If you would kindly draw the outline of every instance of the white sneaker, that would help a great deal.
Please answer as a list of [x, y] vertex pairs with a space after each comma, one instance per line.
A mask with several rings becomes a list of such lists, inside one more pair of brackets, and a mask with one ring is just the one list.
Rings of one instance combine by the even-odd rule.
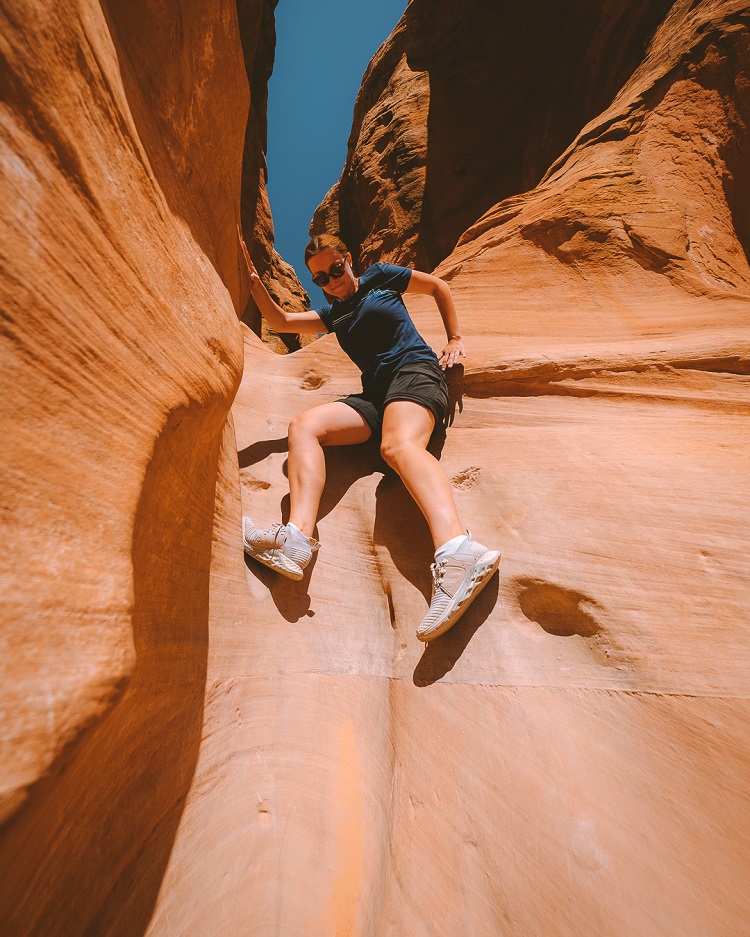
[[473, 541], [467, 531], [467, 538], [458, 551], [432, 564], [433, 588], [430, 606], [427, 614], [419, 626], [416, 633], [419, 640], [426, 642], [438, 637], [454, 625], [491, 578], [500, 563], [501, 554]]
[[290, 579], [299, 580], [303, 577], [303, 571], [310, 561], [313, 553], [319, 549], [320, 544], [288, 525], [276, 524], [270, 528], [259, 530], [248, 517], [243, 517], [243, 545], [245, 553], [270, 568]]

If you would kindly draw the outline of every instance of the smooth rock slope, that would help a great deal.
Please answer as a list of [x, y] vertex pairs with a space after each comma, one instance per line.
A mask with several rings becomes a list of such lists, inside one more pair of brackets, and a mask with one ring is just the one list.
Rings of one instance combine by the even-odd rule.
[[[469, 352], [464, 374], [453, 377], [457, 416], [441, 450], [462, 514], [475, 536], [504, 550], [500, 572], [455, 629], [425, 648], [413, 635], [429, 596], [430, 536], [414, 504], [371, 445], [328, 453], [329, 478], [318, 528], [323, 547], [301, 583], [290, 583], [242, 558], [240, 512], [270, 523], [286, 508], [286, 426], [295, 413], [358, 388], [356, 371], [329, 336], [287, 357], [274, 355], [238, 318], [247, 294], [234, 243], [249, 97], [238, 20], [268, 28], [267, 5], [173, 5], [79, 3], [64, 16], [7, 0], [0, 5], [2, 362], [4, 454], [2, 753], [4, 825], [0, 840], [0, 930], [10, 935], [539, 935], [741, 937], [750, 913], [746, 884], [750, 863], [750, 667], [748, 605], [748, 96], [748, 5], [735, 0], [570, 6], [568, 32], [546, 5], [518, 15], [509, 4], [435, 4], [434, 32], [418, 34], [427, 6], [415, 0], [369, 74], [399, 46], [424, 43], [418, 62], [401, 59], [370, 99], [361, 94], [354, 126], [371, 127], [391, 108], [390, 132], [353, 139], [355, 197], [368, 208], [353, 247], [419, 263], [432, 256], [455, 293]], [[492, 119], [508, 74], [498, 50], [531, 48], [529, 16], [544, 49], [573, 36], [567, 75], [578, 118], [549, 124], [548, 94], [566, 96], [547, 72], [528, 98], [529, 123], [486, 163], [488, 183], [457, 172], [452, 145], [423, 127], [484, 131], [461, 107]], [[442, 93], [462, 76], [451, 45], [436, 39], [451, 32], [471, 56], [466, 95]], [[429, 300], [408, 302], [421, 331], [439, 348], [440, 322]], [[425, 168], [442, 180], [442, 215], [421, 212]], [[467, 212], [455, 218], [448, 202], [464, 194]]]

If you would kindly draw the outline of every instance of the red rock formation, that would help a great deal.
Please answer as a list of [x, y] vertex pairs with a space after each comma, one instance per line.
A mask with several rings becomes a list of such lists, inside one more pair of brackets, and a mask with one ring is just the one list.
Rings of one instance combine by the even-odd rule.
[[[296, 412], [357, 387], [357, 374], [331, 337], [280, 358], [243, 326], [245, 370], [228, 424], [225, 417], [239, 378], [241, 284], [234, 245], [245, 117], [220, 101], [247, 102], [236, 19], [230, 4], [180, 5], [162, 20], [145, 4], [102, 13], [93, 2], [59, 16], [9, 0], [0, 5], [2, 374], [4, 407], [3, 515], [4, 677], [0, 685], [6, 825], [0, 839], [0, 920], [9, 935], [440, 934], [575, 934], [740, 937], [747, 923], [750, 738], [748, 727], [748, 272], [746, 256], [747, 5], [729, 0], [675, 3], [639, 68], [535, 188], [479, 210], [440, 270], [455, 292], [469, 351], [458, 417], [442, 452], [464, 519], [477, 536], [503, 547], [501, 573], [452, 632], [424, 648], [413, 637], [429, 592], [430, 539], [413, 503], [370, 446], [328, 452], [329, 480], [318, 527], [323, 545], [303, 583], [294, 584], [243, 561], [239, 541], [240, 503], [260, 521], [277, 519], [285, 494], [286, 427]], [[440, 345], [439, 323], [429, 300], [417, 296], [409, 304], [422, 332]]]
[[534, 187], [583, 125], [606, 107], [642, 59], [646, 43], [673, 0], [643, 0], [602, 4], [592, 0], [561, 4], [515, 4], [478, 0], [459, 5], [451, 0], [412, 0], [397, 28], [370, 64], [357, 99], [347, 159], [342, 175], [315, 215], [312, 231], [336, 230], [360, 253], [363, 267], [383, 257], [431, 270], [452, 250], [464, 229], [498, 201]]
[[5, 934], [143, 933], [152, 912], [196, 766], [202, 732], [210, 596], [209, 583], [216, 486], [236, 466], [222, 459], [228, 409], [241, 375], [239, 262], [234, 224], [239, 215], [241, 159], [248, 93], [233, 2], [161, 5], [147, 3], [50, 5], [8, 0], [0, 5], [0, 271], [2, 419], [2, 673], [0, 688], [3, 834], [0, 843], [0, 930]]
[[[363, 591], [370, 568], [380, 580], [379, 601], [364, 592], [366, 610], [325, 638], [329, 673], [339, 641], [347, 644], [337, 667], [390, 679], [381, 701], [355, 704], [336, 686], [363, 742], [358, 750], [365, 836], [350, 853], [361, 880], [356, 922], [364, 934], [374, 919], [386, 933], [560, 934], [569, 933], [743, 934], [748, 911], [750, 799], [744, 780], [750, 763], [747, 528], [750, 512], [747, 425], [749, 359], [747, 240], [748, 7], [746, 3], [675, 3], [636, 70], [534, 189], [497, 202], [470, 226], [437, 271], [451, 281], [469, 348], [461, 412], [442, 452], [462, 513], [474, 533], [504, 547], [499, 584], [449, 635], [420, 654], [411, 633], [425, 606], [429, 541], [403, 489], [364, 457], [354, 464], [330, 458], [336, 486], [345, 463], [351, 468], [343, 497], [335, 486], [319, 531], [324, 542], [308, 587], [316, 620], [338, 600], [326, 589], [324, 570], [347, 562], [333, 528], [341, 523], [362, 557], [356, 588]], [[394, 85], [362, 106], [355, 121], [352, 202], [367, 206], [376, 191], [406, 202], [418, 181], [420, 134], [410, 148], [408, 102]], [[244, 485], [252, 512], [266, 520], [286, 487], [271, 445], [254, 448]], [[410, 218], [374, 202], [375, 222], [362, 209], [365, 261], [404, 238], [407, 258], [420, 242]], [[330, 400], [342, 387], [323, 355], [330, 338], [317, 347], [316, 400]], [[415, 296], [409, 308], [436, 348], [444, 340], [430, 300]], [[262, 416], [240, 409], [255, 386], [247, 370], [236, 408], [238, 426], [248, 438], [262, 433]], [[386, 735], [387, 764], [368, 761], [380, 732]], [[415, 539], [422, 529], [422, 548], [404, 548], [403, 530]], [[282, 616], [291, 614], [278, 585], [273, 594]], [[279, 748], [274, 765], [282, 768], [295, 758]], [[310, 918], [324, 902], [309, 893]], [[425, 101], [418, 100], [413, 122], [418, 128]], [[303, 388], [305, 366], [307, 349], [297, 366]], [[290, 930], [301, 921], [285, 906]], [[375, 516], [358, 521], [368, 503]]]
[[[297, 310], [309, 308], [309, 298], [293, 270], [274, 249], [274, 231], [267, 191], [267, 174], [265, 156], [267, 148], [267, 84], [272, 72], [275, 46], [274, 10], [279, 0], [237, 0], [238, 18], [245, 62], [251, 91], [251, 105], [247, 123], [243, 161], [243, 179], [241, 208], [242, 226], [255, 266], [273, 298], [285, 308]], [[264, 322], [251, 296], [247, 293], [243, 297], [244, 309], [242, 319], [278, 353], [296, 349], [306, 342], [299, 336], [278, 336]]]

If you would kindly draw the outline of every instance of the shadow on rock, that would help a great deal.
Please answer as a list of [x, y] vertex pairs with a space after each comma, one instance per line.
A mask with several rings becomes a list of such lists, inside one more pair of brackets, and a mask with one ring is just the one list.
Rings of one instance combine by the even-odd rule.
[[384, 472], [385, 466], [379, 454], [379, 442], [372, 439], [362, 444], [342, 447], [330, 447], [325, 449], [327, 479], [320, 504], [318, 519], [327, 516], [337, 505], [355, 482], [376, 472]]
[[376, 489], [376, 505], [373, 537], [374, 543], [386, 547], [400, 574], [422, 592], [428, 603], [431, 595], [431, 581], [430, 566], [434, 558], [434, 550], [428, 525], [417, 505], [396, 473], [388, 469]]
[[456, 624], [445, 634], [426, 644], [424, 652], [415, 669], [412, 680], [416, 686], [422, 687], [430, 685], [441, 679], [454, 667], [477, 630], [487, 621], [497, 601], [499, 590], [499, 575], [496, 571], [484, 589]]
[[258, 441], [243, 449], [238, 451], [238, 459], [240, 469], [246, 468], [262, 461], [273, 453], [288, 452], [288, 439], [286, 436], [278, 438]]
[[301, 580], [291, 580], [256, 561], [246, 554], [244, 558], [246, 567], [257, 580], [267, 587], [279, 612], [286, 621], [294, 623], [305, 617], [314, 617], [315, 613], [311, 608], [311, 599], [309, 593], [309, 584], [316, 561], [316, 555], [314, 555]]
[[[431, 596], [431, 581], [430, 566], [434, 558], [434, 547], [428, 525], [418, 506], [407, 490], [397, 473], [379, 459], [379, 466], [384, 475], [376, 490], [376, 505], [373, 538], [374, 542], [386, 548], [400, 573], [421, 591], [428, 603]], [[437, 426], [426, 448], [439, 461], [446, 441], [446, 430]]]
[[[361, 478], [385, 468], [378, 451], [378, 443], [371, 441], [359, 445], [324, 448], [327, 478], [318, 513], [319, 518], [327, 516], [339, 503], [354, 483]], [[305, 617], [313, 617], [315, 613], [311, 608], [309, 585], [317, 560], [315, 553], [301, 580], [290, 580], [245, 555], [245, 563], [248, 570], [267, 587], [280, 614], [289, 622], [296, 622]], [[239, 452], [240, 467], [247, 467], [266, 458], [271, 453], [288, 451], [288, 441], [286, 437], [256, 443]], [[290, 497], [287, 493], [280, 501], [280, 518], [283, 524], [288, 521], [290, 512]]]
[[564, 637], [576, 635], [586, 638], [594, 637], [600, 632], [601, 626], [592, 613], [600, 608], [594, 600], [582, 593], [556, 584], [529, 578], [523, 578], [516, 581], [516, 591], [520, 609], [527, 619], [538, 624], [549, 634]]
[[43, 934], [48, 937], [76, 934], [142, 935], [148, 928], [195, 771], [201, 739], [208, 649], [209, 580], [217, 471], [222, 436], [205, 419], [216, 420], [202, 405], [173, 413], [157, 441], [144, 480], [133, 531], [133, 637], [136, 654], [136, 668], [121, 700], [72, 746], [33, 791], [26, 806], [7, 829], [0, 847], [0, 916], [7, 935]]

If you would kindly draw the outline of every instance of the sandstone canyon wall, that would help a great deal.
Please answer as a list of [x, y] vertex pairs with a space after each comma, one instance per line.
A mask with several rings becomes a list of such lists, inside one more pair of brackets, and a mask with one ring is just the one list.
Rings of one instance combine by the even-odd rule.
[[227, 445], [227, 414], [242, 371], [242, 346], [237, 318], [243, 295], [234, 226], [239, 219], [242, 149], [249, 99], [234, 2], [153, 4], [80, 2], [51, 6], [13, 0], [0, 4], [0, 243], [2, 331], [3, 475], [1, 744], [3, 833], [0, 854], [0, 933], [9, 934], [142, 933], [148, 924], [192, 778], [201, 739], [209, 620], [210, 572], [217, 480], [236, 477], [236, 457]]
[[[313, 231], [336, 230], [359, 251], [363, 268], [380, 258], [432, 269], [451, 252], [461, 234], [487, 210], [507, 198], [533, 189], [586, 123], [602, 114], [642, 61], [651, 36], [672, 5], [672, 0], [602, 3], [586, 0], [563, 4], [521, 4], [412, 0], [393, 34], [376, 55], [365, 76], [357, 99], [347, 161], [340, 179], [320, 206], [313, 223]], [[731, 75], [733, 61], [723, 64], [726, 75]]]
[[[428, 33], [416, 0], [368, 74], [397, 43], [418, 47], [359, 102], [354, 126], [392, 126], [378, 138], [352, 133], [352, 201], [364, 207], [355, 246], [427, 265], [433, 257], [456, 297], [469, 352], [442, 458], [469, 529], [504, 550], [500, 573], [453, 631], [424, 648], [413, 637], [429, 596], [430, 536], [410, 498], [370, 445], [327, 453], [329, 477], [318, 526], [323, 548], [298, 585], [242, 560], [240, 510], [271, 523], [286, 506], [286, 425], [297, 412], [357, 388], [357, 372], [328, 336], [288, 356], [275, 356], [238, 318], [247, 300], [234, 240], [247, 147], [246, 114], [263, 107], [248, 91], [248, 24], [267, 31], [270, 4], [190, 3], [77, 4], [62, 16], [16, 0], [0, 5], [3, 485], [2, 831], [0, 835], [0, 932], [11, 935], [396, 935], [741, 937], [750, 913], [746, 884], [750, 862], [750, 624], [748, 620], [748, 123], [750, 9], [737, 1], [568, 5], [576, 28], [566, 34], [551, 3], [510, 14], [511, 4], [438, 4]], [[532, 51], [526, 16], [548, 50], [572, 35], [566, 92], [549, 71], [529, 93], [530, 124], [504, 110], [516, 131], [487, 164], [482, 184], [455, 168], [451, 121], [469, 147], [482, 122], [459, 113], [467, 101], [490, 121], [507, 75], [493, 38]], [[443, 341], [431, 302], [415, 296], [409, 309], [435, 348]], [[464, 96], [453, 51], [449, 33], [470, 56]], [[576, 102], [553, 120], [555, 94]]]
[[[243, 157], [241, 210], [242, 226], [254, 264], [271, 295], [282, 307], [298, 311], [309, 307], [309, 298], [293, 270], [274, 249], [274, 231], [267, 190], [267, 173], [265, 156], [267, 148], [267, 84], [272, 72], [276, 39], [274, 13], [278, 0], [261, 4], [254, 0], [237, 0], [238, 20], [245, 64], [251, 91], [251, 105], [247, 122]], [[304, 338], [292, 335], [277, 336], [265, 323], [250, 294], [244, 297], [243, 321], [265, 340], [266, 344], [280, 352], [299, 348]]]

